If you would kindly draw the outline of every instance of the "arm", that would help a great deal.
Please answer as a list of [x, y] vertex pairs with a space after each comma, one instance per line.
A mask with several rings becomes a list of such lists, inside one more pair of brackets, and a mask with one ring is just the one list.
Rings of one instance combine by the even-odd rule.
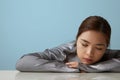
[[66, 50], [71, 49], [71, 45], [74, 43], [70, 43], [62, 45], [61, 45], [58, 47], [56, 47], [52, 49], [47, 49], [43, 52], [39, 53], [34, 53], [25, 55], [21, 58], [19, 59], [16, 65], [16, 69], [20, 71], [45, 71], [60, 72], [78, 72], [78, 69], [76, 69], [68, 68], [64, 63], [64, 61], [66, 57], [66, 53], [63, 51]]
[[107, 60], [100, 62], [97, 63], [92, 65], [85, 65], [80, 63], [79, 66], [80, 69], [85, 71], [88, 72], [107, 72], [105, 71], [110, 72], [120, 72], [120, 50], [108, 50], [105, 55], [104, 58], [106, 57], [108, 60]]

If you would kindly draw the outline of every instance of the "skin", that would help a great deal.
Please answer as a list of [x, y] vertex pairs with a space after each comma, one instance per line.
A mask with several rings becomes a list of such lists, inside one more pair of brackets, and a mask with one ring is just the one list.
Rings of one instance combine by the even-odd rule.
[[[81, 62], [82, 63], [88, 65], [93, 64], [97, 62], [101, 59], [104, 54], [106, 49], [107, 49], [107, 46], [105, 36], [103, 33], [91, 30], [89, 31], [84, 32], [78, 37], [77, 42], [77, 55]], [[69, 62], [65, 64], [69, 66], [67, 67], [76, 68], [77, 68], [79, 64], [78, 62]]]

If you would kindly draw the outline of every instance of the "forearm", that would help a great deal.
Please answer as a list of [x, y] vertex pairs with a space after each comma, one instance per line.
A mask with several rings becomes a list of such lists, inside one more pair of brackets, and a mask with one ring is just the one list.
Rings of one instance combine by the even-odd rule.
[[63, 62], [52, 60], [39, 59], [38, 57], [32, 56], [25, 56], [19, 60], [16, 65], [16, 69], [20, 71], [39, 71], [37, 72], [41, 71], [46, 72], [46, 71], [49, 72], [47, 71], [54, 72], [79, 72], [79, 70], [77, 69], [68, 68]]

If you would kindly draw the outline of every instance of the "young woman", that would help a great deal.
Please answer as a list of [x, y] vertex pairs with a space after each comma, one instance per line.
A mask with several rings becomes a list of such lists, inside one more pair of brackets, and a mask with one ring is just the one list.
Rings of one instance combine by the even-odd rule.
[[20, 71], [35, 71], [40, 72], [38, 71], [45, 72], [84, 72], [120, 72], [120, 50], [114, 50], [106, 49], [109, 47], [111, 34], [111, 29], [109, 23], [103, 18], [99, 16], [90, 16], [83, 21], [79, 28], [76, 38], [76, 40], [59, 46], [51, 49], [47, 49], [43, 52], [39, 52], [27, 54], [21, 57], [18, 61], [16, 65], [16, 69]]

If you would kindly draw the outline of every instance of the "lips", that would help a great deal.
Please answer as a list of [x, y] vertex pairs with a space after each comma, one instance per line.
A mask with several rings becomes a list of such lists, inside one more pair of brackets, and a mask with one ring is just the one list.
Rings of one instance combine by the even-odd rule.
[[84, 61], [88, 63], [92, 62], [93, 60], [89, 58], [83, 58]]

